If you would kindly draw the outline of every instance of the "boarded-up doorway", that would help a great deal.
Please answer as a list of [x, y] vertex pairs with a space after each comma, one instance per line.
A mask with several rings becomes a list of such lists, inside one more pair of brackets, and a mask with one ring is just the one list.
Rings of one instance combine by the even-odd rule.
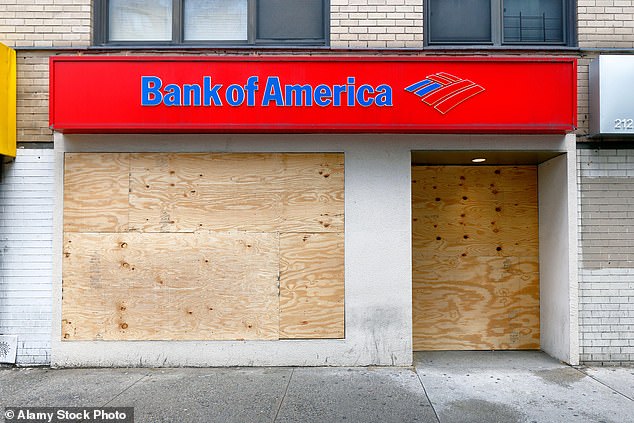
[[467, 350], [536, 349], [540, 348], [539, 318], [538, 217], [537, 166], [412, 166], [413, 240], [413, 334], [414, 350]]

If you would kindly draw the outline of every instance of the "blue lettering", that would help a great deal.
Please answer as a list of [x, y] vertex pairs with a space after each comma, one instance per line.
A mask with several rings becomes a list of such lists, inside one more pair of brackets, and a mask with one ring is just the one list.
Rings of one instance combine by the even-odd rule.
[[392, 87], [386, 84], [382, 84], [377, 87], [376, 90], [377, 95], [375, 99], [375, 104], [378, 106], [393, 106], [392, 99]]
[[163, 99], [163, 103], [167, 106], [181, 106], [181, 90], [179, 86], [175, 84], [170, 84], [165, 86], [165, 94]]
[[282, 106], [284, 105], [281, 86], [280, 82], [279, 77], [269, 77], [266, 84], [265, 91], [262, 102], [262, 107], [268, 107], [270, 102], [274, 102], [278, 106]]
[[183, 87], [183, 106], [201, 106], [201, 89], [200, 85], [196, 84], [184, 84]]
[[374, 94], [374, 90], [372, 86], [366, 84], [359, 87], [359, 88], [356, 94], [357, 101], [360, 105], [364, 107], [368, 107], [372, 105], [374, 101], [374, 98], [370, 97], [370, 94]]
[[161, 79], [155, 76], [142, 76], [141, 80], [142, 96], [141, 106], [156, 106], [162, 103], [163, 98], [160, 89], [162, 85]]
[[247, 106], [251, 107], [255, 107], [255, 93], [258, 89], [258, 75], [249, 77], [245, 86], [245, 89], [247, 93]]
[[286, 85], [285, 87], [286, 101], [285, 105], [288, 106], [312, 106], [312, 86], [308, 85]]
[[353, 106], [355, 105], [355, 101], [354, 97], [355, 97], [354, 89], [355, 79], [354, 77], [348, 77], [347, 80], [348, 85], [349, 83], [347, 94], [347, 106]]
[[315, 96], [314, 100], [317, 105], [323, 107], [329, 106], [332, 102], [332, 91], [330, 87], [322, 84], [323, 85], [318, 85], [315, 89]]
[[334, 85], [333, 87], [334, 91], [333, 98], [333, 106], [337, 107], [341, 106], [341, 95], [346, 92], [346, 86], [344, 85]]
[[219, 90], [222, 86], [222, 84], [217, 84], [212, 87], [212, 80], [210, 76], [206, 76], [203, 78], [204, 90], [204, 106], [211, 106], [213, 102], [213, 106], [222, 106], [222, 102], [221, 102], [219, 94]]
[[[320, 84], [315, 87], [310, 84], [288, 84], [282, 85], [279, 76], [269, 76], [266, 81], [260, 107], [276, 106], [295, 107], [312, 107], [314, 104], [321, 107], [340, 107], [344, 105], [348, 107], [393, 106], [392, 86], [386, 84], [382, 84], [375, 87], [369, 84], [363, 84], [357, 88], [355, 76], [347, 76], [345, 84], [337, 85]], [[259, 88], [259, 76], [249, 76], [244, 84], [231, 84], [225, 90], [222, 84], [213, 84], [212, 76], [203, 76], [203, 85], [197, 84], [168, 84], [163, 87], [163, 81], [158, 76], [141, 76], [141, 106], [156, 106], [163, 104], [168, 107], [181, 106], [223, 106], [223, 100], [229, 105], [234, 107], [241, 106], [246, 103], [248, 107], [255, 107]]]
[[232, 106], [240, 106], [244, 102], [245, 96], [244, 90], [242, 86], [237, 84], [233, 84], [228, 87], [225, 96], [227, 103]]

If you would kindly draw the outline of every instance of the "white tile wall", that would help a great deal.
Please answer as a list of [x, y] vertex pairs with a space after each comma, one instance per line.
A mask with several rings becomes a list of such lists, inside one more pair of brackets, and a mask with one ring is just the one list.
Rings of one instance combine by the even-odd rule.
[[0, 335], [18, 335], [17, 363], [21, 365], [50, 364], [52, 260], [52, 224], [54, 193], [54, 158], [52, 149], [18, 149], [17, 158], [2, 165], [2, 178], [0, 182]]
[[579, 278], [580, 357], [582, 362], [596, 362], [616, 364], [634, 362], [634, 150], [620, 149], [603, 149], [599, 150], [581, 149], [578, 152], [579, 226], [580, 258]]

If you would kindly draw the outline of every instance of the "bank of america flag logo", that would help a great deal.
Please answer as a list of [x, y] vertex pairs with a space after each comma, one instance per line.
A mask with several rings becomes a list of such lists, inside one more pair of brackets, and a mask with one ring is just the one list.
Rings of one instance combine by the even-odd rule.
[[423, 80], [417, 82], [404, 89], [420, 97], [424, 103], [432, 107], [442, 114], [445, 114], [461, 103], [478, 94], [486, 90], [483, 87], [469, 80], [460, 78], [456, 76], [443, 72], [439, 72], [435, 74], [429, 75]]

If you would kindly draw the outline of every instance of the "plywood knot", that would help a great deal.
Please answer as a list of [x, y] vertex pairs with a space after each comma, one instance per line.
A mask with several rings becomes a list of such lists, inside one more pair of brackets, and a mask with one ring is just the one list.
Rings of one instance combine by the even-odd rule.
[[126, 242], [122, 242], [120, 245], [120, 248], [125, 249], [123, 248], [127, 248], [128, 244]]
[[125, 329], [124, 330], [128, 328], [128, 324], [124, 322], [125, 323], [121, 323], [120, 325], [121, 329]]

